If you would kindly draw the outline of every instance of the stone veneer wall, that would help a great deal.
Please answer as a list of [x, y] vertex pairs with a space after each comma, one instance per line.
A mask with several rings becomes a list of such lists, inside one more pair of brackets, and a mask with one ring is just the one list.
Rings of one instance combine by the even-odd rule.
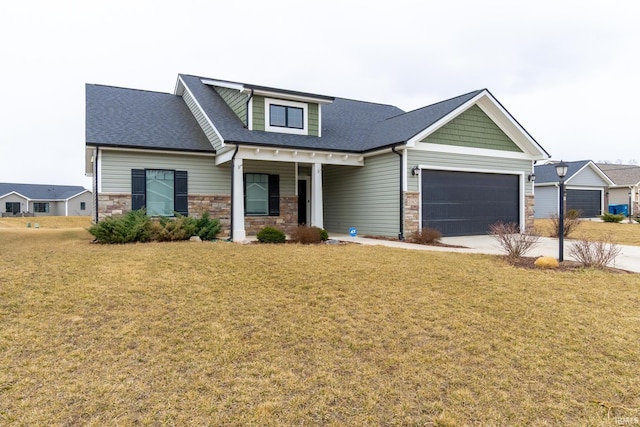
[[419, 209], [420, 199], [420, 192], [404, 192], [404, 233], [405, 239], [409, 238], [413, 233], [419, 231], [420, 225]]
[[255, 236], [264, 226], [271, 226], [281, 230], [288, 234], [290, 234], [298, 225], [298, 196], [280, 196], [280, 216], [245, 216], [245, 229], [247, 236]]
[[525, 231], [530, 232], [534, 232], [534, 206], [535, 200], [534, 195], [525, 195]]
[[[294, 228], [298, 226], [298, 196], [280, 196], [280, 216], [245, 216], [246, 235], [256, 235], [259, 230], [265, 226], [272, 226], [282, 230], [288, 234], [292, 232]], [[211, 218], [219, 218], [222, 228], [219, 237], [223, 238], [230, 236], [231, 200], [231, 195], [189, 195], [188, 199], [189, 207], [189, 214], [200, 217], [205, 211], [209, 212]], [[114, 215], [119, 215], [131, 211], [131, 194], [111, 194], [109, 195], [99, 195], [98, 200], [99, 207], [98, 211], [100, 219]]]

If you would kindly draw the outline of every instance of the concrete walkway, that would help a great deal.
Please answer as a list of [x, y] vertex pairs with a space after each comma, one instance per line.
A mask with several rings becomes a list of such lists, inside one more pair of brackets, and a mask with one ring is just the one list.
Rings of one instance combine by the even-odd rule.
[[[464, 248], [459, 248], [424, 245], [403, 242], [398, 240], [387, 240], [368, 238], [358, 236], [354, 238], [345, 234], [330, 234], [330, 239], [369, 245], [377, 245], [416, 250], [439, 251], [466, 253], [474, 253], [504, 255], [504, 251], [493, 236], [477, 236], [447, 237], [442, 238], [441, 242], [449, 245], [464, 246]], [[640, 246], [632, 246], [620, 245], [621, 252], [610, 266], [621, 269], [640, 273]], [[541, 237], [538, 244], [525, 256], [535, 257], [544, 256], [558, 257], [559, 249], [558, 238]], [[564, 260], [574, 260], [568, 255], [572, 240], [564, 239]]]

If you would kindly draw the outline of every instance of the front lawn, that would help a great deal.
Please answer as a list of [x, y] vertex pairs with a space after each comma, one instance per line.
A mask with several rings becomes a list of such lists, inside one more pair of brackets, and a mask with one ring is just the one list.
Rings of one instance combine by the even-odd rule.
[[[629, 224], [626, 218], [622, 223], [606, 223], [597, 221], [581, 220], [579, 225], [575, 229], [567, 238], [574, 239], [586, 238], [589, 240], [597, 240], [601, 241], [610, 238], [612, 242], [619, 244], [626, 245], [640, 246], [640, 224], [635, 222]], [[537, 219], [535, 222], [535, 228], [537, 232], [544, 236], [551, 236], [552, 228], [551, 220], [545, 219]]]
[[510, 266], [499, 257], [396, 249], [356, 245], [274, 245], [190, 242], [97, 246], [83, 227], [27, 229], [23, 226], [0, 228], [0, 367], [0, 425], [337, 425], [611, 425], [640, 416], [640, 275], [584, 270], [568, 272], [527, 270]]

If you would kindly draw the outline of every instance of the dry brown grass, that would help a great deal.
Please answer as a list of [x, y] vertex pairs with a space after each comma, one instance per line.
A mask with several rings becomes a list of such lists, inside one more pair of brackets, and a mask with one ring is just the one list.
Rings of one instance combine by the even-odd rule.
[[[640, 224], [636, 223], [628, 224], [626, 220], [622, 223], [608, 223], [593, 221], [581, 221], [575, 230], [567, 237], [570, 239], [576, 239], [585, 238], [588, 240], [603, 241], [610, 237], [612, 242], [619, 244], [626, 245], [640, 246]], [[535, 231], [544, 236], [551, 236], [551, 221], [546, 219], [535, 220]]]
[[355, 245], [239, 245], [228, 243], [159, 243], [111, 246], [90, 244], [91, 236], [81, 228], [50, 230], [38, 229], [0, 229], [0, 269], [0, 425], [460, 425], [615, 425], [616, 417], [640, 417], [640, 275], [581, 270], [571, 272], [523, 270], [510, 266], [499, 257], [418, 251]]

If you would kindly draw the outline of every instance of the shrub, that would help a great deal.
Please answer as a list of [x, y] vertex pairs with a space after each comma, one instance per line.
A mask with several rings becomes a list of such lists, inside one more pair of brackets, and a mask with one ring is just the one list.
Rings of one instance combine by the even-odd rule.
[[535, 234], [525, 232], [520, 234], [520, 228], [518, 224], [514, 223], [505, 223], [500, 222], [490, 225], [489, 230], [491, 235], [497, 240], [509, 259], [515, 259], [523, 256], [537, 244], [539, 240], [539, 236]]
[[178, 216], [175, 218], [161, 217], [156, 220], [152, 221], [152, 231], [151, 240], [164, 242], [165, 241], [175, 241], [188, 240], [191, 236], [195, 234], [195, 221], [188, 217], [182, 216]]
[[635, 222], [640, 223], [640, 217], [635, 217], [633, 218]]
[[317, 227], [309, 227], [304, 225], [300, 225], [295, 229], [291, 232], [290, 239], [295, 242], [305, 244], [319, 243], [321, 241], [326, 241], [328, 238], [328, 233], [324, 230]]
[[410, 238], [412, 242], [420, 244], [429, 244], [441, 241], [442, 235], [440, 231], [429, 227], [425, 227], [420, 230], [412, 233]]
[[200, 219], [196, 219], [177, 214], [175, 218], [161, 217], [153, 220], [147, 216], [145, 209], [132, 211], [123, 216], [108, 217], [87, 229], [95, 238], [96, 242], [103, 243], [123, 243], [157, 241], [175, 241], [186, 240], [197, 234], [202, 240], [213, 240], [221, 228], [219, 221], [210, 219], [206, 211]]
[[92, 225], [87, 231], [95, 237], [95, 241], [99, 243], [117, 244], [136, 242], [146, 242], [150, 240], [151, 236], [151, 222], [144, 209], [129, 212], [123, 216], [108, 217], [97, 223]]
[[620, 214], [605, 213], [599, 217], [605, 222], [612, 223], [619, 223], [623, 220], [624, 220], [625, 216], [624, 214]]
[[[581, 211], [573, 209], [565, 213], [564, 222], [564, 232], [563, 236], [566, 237], [578, 227], [580, 223]], [[558, 233], [560, 225], [559, 216], [560, 215], [554, 214], [550, 217], [552, 226], [551, 237], [559, 237]]]
[[264, 243], [285, 243], [286, 239], [285, 233], [280, 230], [273, 227], [268, 226], [261, 229], [257, 234], [257, 238], [259, 242]]
[[585, 267], [604, 268], [610, 263], [614, 261], [621, 251], [620, 247], [611, 241], [610, 236], [607, 236], [604, 241], [590, 241], [585, 238], [583, 238], [572, 243], [569, 249], [569, 254], [573, 257]]
[[220, 221], [217, 219], [213, 219], [209, 218], [209, 213], [205, 211], [200, 218], [195, 221], [195, 226], [194, 235], [199, 236], [202, 240], [206, 240], [210, 241], [215, 239], [217, 235], [220, 231], [221, 227]]

